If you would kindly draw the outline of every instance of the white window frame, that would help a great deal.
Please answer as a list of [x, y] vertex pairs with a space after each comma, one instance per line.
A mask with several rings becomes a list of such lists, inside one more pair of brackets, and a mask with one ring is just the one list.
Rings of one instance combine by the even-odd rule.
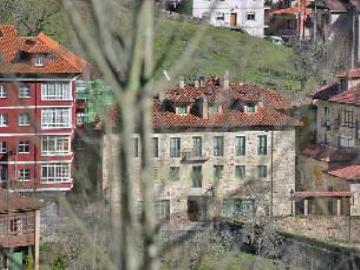
[[[42, 109], [41, 114], [41, 127], [47, 129], [48, 129], [71, 128], [72, 122], [72, 117], [71, 108], [45, 108], [47, 109]], [[67, 121], [56, 121], [64, 117], [63, 113], [67, 113], [65, 115], [67, 114]]]
[[[18, 144], [18, 153], [21, 154], [26, 154], [30, 153], [30, 141], [20, 141]], [[26, 148], [24, 147], [28, 147], [28, 151], [20, 151], [20, 148]]]
[[0, 84], [0, 99], [4, 99], [7, 98], [7, 94], [8, 94], [6, 86], [4, 84]]
[[[70, 136], [54, 135], [50, 135], [52, 136], [42, 136], [41, 141], [41, 155], [44, 156], [51, 156], [66, 155], [71, 154], [71, 141]], [[65, 148], [63, 142], [65, 140], [67, 140], [67, 148]]]
[[31, 91], [30, 86], [26, 85], [21, 85], [18, 89], [18, 97], [21, 98], [31, 98]]
[[0, 141], [0, 154], [6, 154], [7, 152], [7, 145], [6, 141]]
[[0, 113], [0, 127], [7, 127], [8, 125], [8, 114], [6, 113]]
[[38, 67], [41, 67], [45, 65], [45, 56], [41, 54], [39, 54], [35, 56], [35, 61], [34, 65]]
[[21, 181], [30, 181], [31, 177], [31, 172], [29, 168], [22, 168], [18, 169], [18, 180]]
[[30, 126], [30, 117], [29, 113], [20, 113], [18, 116], [18, 125], [21, 126]]
[[[66, 182], [70, 182], [72, 181], [71, 176], [71, 167], [69, 163], [49, 163], [47, 164], [43, 164], [41, 167], [41, 182], [49, 183]], [[46, 174], [45, 176], [44, 174], [44, 169], [47, 169]], [[62, 169], [66, 169], [63, 172]]]
[[62, 100], [72, 100], [71, 82], [46, 82], [41, 84], [41, 100], [53, 101]]

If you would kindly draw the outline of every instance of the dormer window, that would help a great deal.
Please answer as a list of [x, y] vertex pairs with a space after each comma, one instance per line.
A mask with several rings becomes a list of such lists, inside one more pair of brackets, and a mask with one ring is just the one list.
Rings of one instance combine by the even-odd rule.
[[250, 113], [254, 113], [255, 111], [255, 104], [253, 103], [247, 103], [244, 108], [244, 111]]
[[176, 114], [183, 115], [189, 114], [188, 113], [188, 106], [186, 105], [179, 105], [181, 106], [177, 106], [176, 109]]
[[39, 55], [36, 55], [35, 60], [35, 66], [41, 67], [39, 66], [44, 66], [45, 60], [45, 56], [41, 54], [37, 54]]

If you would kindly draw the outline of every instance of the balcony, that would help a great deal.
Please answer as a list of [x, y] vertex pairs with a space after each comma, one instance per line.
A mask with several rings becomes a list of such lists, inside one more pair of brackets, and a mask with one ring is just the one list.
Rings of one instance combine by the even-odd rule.
[[181, 156], [181, 161], [185, 163], [200, 162], [204, 162], [208, 160], [209, 158], [209, 156], [204, 154], [202, 151], [198, 151], [198, 149], [194, 149], [188, 148], [190, 149], [184, 149]]

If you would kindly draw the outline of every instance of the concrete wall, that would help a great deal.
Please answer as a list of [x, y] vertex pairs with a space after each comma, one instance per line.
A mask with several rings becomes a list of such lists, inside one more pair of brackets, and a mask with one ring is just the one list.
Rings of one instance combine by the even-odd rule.
[[[201, 18], [207, 15], [210, 19], [210, 24], [217, 26], [226, 27], [230, 27], [230, 19], [231, 13], [237, 13], [237, 27], [241, 28], [247, 32], [251, 35], [260, 37], [264, 37], [264, 0], [230, 0], [218, 1], [213, 0], [209, 1], [203, 0], [193, 0], [193, 16], [196, 17]], [[250, 11], [255, 13], [255, 20], [247, 20], [247, 15]], [[224, 20], [217, 20], [217, 14], [224, 13]]]
[[[259, 214], [269, 212], [271, 197], [271, 179], [273, 179], [273, 215], [289, 215], [291, 212], [290, 191], [295, 189], [295, 129], [270, 131], [260, 130], [240, 130], [229, 132], [201, 131], [181, 131], [170, 133], [156, 133], [152, 136], [159, 138], [159, 157], [154, 159], [155, 187], [158, 200], [170, 200], [171, 220], [175, 222], [187, 219], [187, 204], [188, 196], [199, 196], [209, 194], [209, 190], [213, 187], [216, 195], [212, 200], [208, 213], [209, 217], [221, 214], [223, 198], [231, 197], [255, 199]], [[180, 158], [170, 158], [170, 138], [175, 137], [181, 138], [181, 151], [186, 148], [192, 148], [192, 136], [202, 136], [203, 152], [209, 159], [203, 162], [184, 163]], [[106, 189], [111, 175], [107, 167], [112, 161], [112, 155], [116, 152], [114, 147], [119, 139], [117, 135], [105, 135], [103, 151], [103, 188]], [[192, 166], [202, 166], [203, 179], [201, 188], [193, 188], [191, 174]], [[213, 136], [224, 136], [224, 156], [218, 157], [213, 155]], [[235, 136], [246, 136], [246, 156], [235, 156]], [[267, 155], [262, 156], [257, 154], [257, 139], [258, 135], [267, 135]], [[180, 180], [174, 181], [169, 179], [169, 170], [171, 166], [180, 166]], [[235, 176], [235, 165], [246, 165], [246, 179], [237, 179]], [[257, 178], [257, 165], [267, 165], [267, 177], [262, 179]], [[217, 182], [214, 178], [214, 165], [224, 165], [223, 175]], [[140, 162], [140, 158], [134, 158], [134, 173], [138, 175]], [[274, 148], [270, 146], [273, 140]]]

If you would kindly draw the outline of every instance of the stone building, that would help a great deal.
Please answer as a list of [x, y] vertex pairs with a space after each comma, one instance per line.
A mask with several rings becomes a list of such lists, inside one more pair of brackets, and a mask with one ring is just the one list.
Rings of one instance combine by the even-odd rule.
[[299, 183], [299, 191], [296, 195], [304, 199], [304, 205], [300, 206], [300, 212], [307, 214], [348, 215], [360, 215], [360, 200], [359, 196], [360, 186], [360, 161], [359, 157], [360, 143], [360, 129], [359, 125], [360, 115], [360, 84], [358, 84], [360, 77], [360, 70], [351, 70], [338, 75], [340, 82], [325, 86], [313, 96], [315, 106], [317, 107], [317, 119], [315, 136], [316, 138], [316, 143], [303, 149], [302, 154], [299, 158], [299, 170], [300, 174]]
[[[157, 216], [162, 219], [169, 220], [173, 224], [181, 224], [191, 221], [203, 221], [214, 217], [225, 216], [230, 217], [263, 214], [278, 216], [290, 215], [292, 211], [290, 197], [295, 188], [295, 128], [302, 123], [287, 115], [285, 111], [290, 105], [289, 101], [274, 91], [253, 84], [233, 83], [217, 78], [211, 78], [188, 86], [181, 83], [179, 87], [166, 90], [153, 100], [153, 118], [154, 132], [152, 136], [153, 148], [153, 176], [155, 180]], [[103, 188], [106, 190], [110, 176], [106, 165], [112, 157], [108, 154], [115, 151], [114, 146], [119, 138], [116, 134], [103, 136]], [[140, 140], [137, 134], [134, 135], [133, 141], [135, 170], [139, 171], [141, 151]]]

